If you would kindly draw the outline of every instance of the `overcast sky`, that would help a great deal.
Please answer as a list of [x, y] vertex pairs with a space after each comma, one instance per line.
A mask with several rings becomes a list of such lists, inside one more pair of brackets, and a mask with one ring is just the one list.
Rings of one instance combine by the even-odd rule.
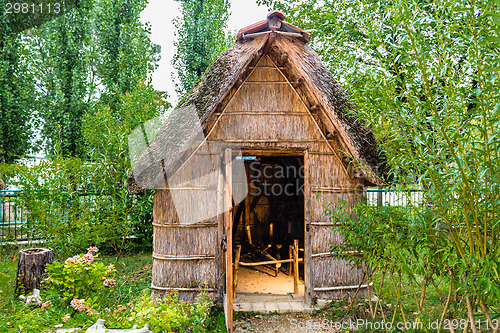
[[[153, 42], [161, 46], [161, 59], [158, 67], [153, 74], [152, 82], [154, 87], [158, 90], [163, 91], [167, 91], [169, 95], [169, 101], [175, 106], [177, 101], [177, 97], [175, 91], [175, 86], [172, 81], [171, 74], [173, 70], [171, 63], [173, 55], [175, 51], [173, 44], [174, 38], [174, 27], [172, 21], [180, 12], [180, 3], [173, 0], [149, 0], [149, 4], [143, 12], [141, 16], [143, 22], [149, 22], [151, 26], [151, 38]], [[266, 7], [257, 5], [254, 0], [231, 0], [231, 14], [228, 25], [231, 31], [237, 31], [242, 28], [266, 18], [268, 11]]]

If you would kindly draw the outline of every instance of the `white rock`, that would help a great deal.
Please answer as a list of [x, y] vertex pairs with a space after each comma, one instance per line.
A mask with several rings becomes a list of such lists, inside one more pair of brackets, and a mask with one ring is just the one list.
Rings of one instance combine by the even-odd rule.
[[27, 304], [36, 303], [41, 304], [42, 300], [40, 296], [40, 290], [38, 289], [33, 289], [32, 295], [27, 296], [27, 297], [22, 295], [18, 297], [20, 298], [19, 299], [27, 303]]
[[123, 330], [119, 329], [108, 329], [104, 326], [105, 320], [101, 319], [98, 319], [97, 322], [86, 330], [86, 333], [153, 333], [153, 332], [149, 330], [149, 325], [147, 324], [141, 329], [137, 329], [137, 325], [136, 325], [131, 329], [127, 329]]

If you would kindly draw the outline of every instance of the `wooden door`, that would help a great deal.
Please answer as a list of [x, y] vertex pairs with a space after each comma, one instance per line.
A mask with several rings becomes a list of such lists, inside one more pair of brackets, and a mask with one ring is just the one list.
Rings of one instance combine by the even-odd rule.
[[223, 261], [225, 269], [225, 274], [224, 303], [223, 301], [225, 315], [226, 325], [228, 333], [233, 333], [233, 280], [232, 247], [232, 149], [226, 149], [224, 153], [224, 189], [223, 193], [224, 203], [224, 213], [223, 222], [224, 226], [223, 230], [224, 234], [223, 239], [225, 239], [225, 248], [223, 254]]

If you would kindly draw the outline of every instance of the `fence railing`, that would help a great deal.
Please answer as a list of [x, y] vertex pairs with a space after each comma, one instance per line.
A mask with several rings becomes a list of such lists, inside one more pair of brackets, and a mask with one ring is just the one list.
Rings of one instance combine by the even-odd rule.
[[407, 206], [411, 205], [418, 206], [422, 203], [423, 199], [423, 190], [407, 190], [403, 192], [397, 191], [387, 191], [383, 189], [367, 189], [366, 194], [367, 204], [371, 206]]
[[16, 199], [19, 196], [20, 190], [13, 190], [9, 191], [3, 190], [0, 193], [0, 242], [5, 241], [25, 240], [29, 238], [29, 232], [27, 215], [23, 207], [19, 205]]
[[[29, 221], [28, 213], [20, 203], [18, 199], [22, 190], [2, 190], [0, 193], [0, 243], [11, 241], [21, 241], [30, 239], [34, 239], [33, 233], [34, 221]], [[367, 204], [371, 206], [406, 206], [410, 204], [419, 205], [422, 201], [424, 193], [420, 190], [411, 190], [404, 192], [388, 191], [381, 189], [366, 189]], [[88, 208], [97, 197], [106, 193], [105, 191], [97, 192], [89, 192], [85, 190], [80, 190], [78, 194], [81, 203], [85, 203]], [[63, 217], [66, 212], [61, 212]]]
[[[19, 198], [22, 191], [20, 190], [0, 190], [0, 243], [12, 241], [19, 241], [32, 240], [36, 239], [34, 231], [36, 227], [36, 221], [30, 221], [29, 217], [29, 213], [20, 202]], [[76, 194], [81, 205], [90, 210], [95, 209], [96, 205], [95, 201], [98, 196], [106, 195], [108, 190], [95, 191], [81, 190], [77, 190]], [[63, 218], [67, 217], [67, 213], [66, 209], [62, 209], [62, 211], [54, 212], [54, 214]]]

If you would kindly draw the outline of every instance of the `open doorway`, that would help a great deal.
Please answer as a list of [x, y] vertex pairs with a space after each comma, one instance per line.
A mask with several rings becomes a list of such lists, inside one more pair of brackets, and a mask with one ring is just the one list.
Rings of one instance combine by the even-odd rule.
[[[235, 251], [234, 260], [234, 297], [247, 299], [271, 295], [294, 299], [303, 298], [304, 292], [304, 166], [303, 156], [269, 156], [247, 155], [242, 157], [245, 166], [248, 194], [243, 202], [234, 207], [233, 214], [233, 247]], [[233, 183], [233, 188], [236, 192], [243, 184], [237, 184]]]

